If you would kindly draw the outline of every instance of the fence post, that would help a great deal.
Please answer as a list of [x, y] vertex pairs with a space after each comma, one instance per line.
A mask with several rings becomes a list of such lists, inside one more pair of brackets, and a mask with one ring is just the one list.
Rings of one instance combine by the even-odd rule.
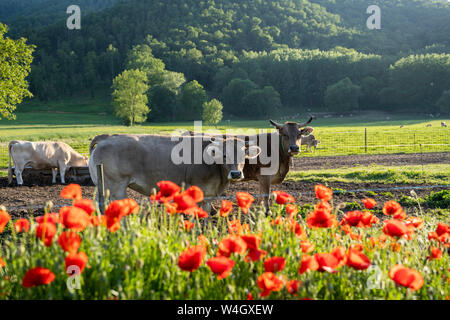
[[367, 128], [365, 128], [365, 153], [367, 153]]
[[104, 214], [105, 210], [105, 198], [104, 181], [103, 168], [103, 164], [98, 164], [97, 167], [97, 180], [98, 198], [99, 208], [102, 215]]

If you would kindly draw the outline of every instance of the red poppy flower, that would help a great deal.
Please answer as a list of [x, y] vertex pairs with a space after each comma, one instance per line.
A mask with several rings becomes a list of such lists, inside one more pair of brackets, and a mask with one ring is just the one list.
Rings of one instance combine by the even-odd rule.
[[73, 206], [82, 209], [87, 213], [90, 215], [96, 210], [95, 206], [92, 200], [86, 199], [82, 199], [78, 200], [75, 200]]
[[190, 215], [193, 215], [194, 217], [203, 218], [207, 218], [209, 216], [207, 212], [201, 208], [199, 207], [194, 207], [194, 208], [188, 211]]
[[347, 259], [346, 252], [344, 247], [336, 247], [331, 253], [339, 262], [338, 267], [345, 264]]
[[320, 201], [319, 203], [315, 205], [314, 209], [317, 210], [322, 210], [327, 212], [331, 212], [332, 211], [332, 207], [330, 203], [326, 201]]
[[186, 231], [190, 231], [195, 225], [193, 222], [186, 220], [184, 220], [184, 228]]
[[389, 272], [389, 277], [393, 280], [399, 285], [410, 288], [412, 290], [418, 290], [423, 286], [424, 282], [423, 278], [419, 272], [413, 269], [408, 268], [398, 264], [392, 267]]
[[28, 271], [25, 275], [22, 281], [22, 286], [26, 288], [29, 288], [37, 286], [44, 285], [48, 284], [55, 280], [55, 274], [53, 273], [48, 269], [40, 267], [36, 267], [29, 270]]
[[208, 239], [202, 234], [198, 236], [198, 240], [200, 241], [201, 245], [202, 245], [206, 248], [208, 248], [210, 244], [209, 243]]
[[173, 197], [181, 191], [181, 187], [180, 187], [176, 184], [170, 181], [161, 181], [157, 183], [157, 185], [160, 190], [152, 200], [157, 200], [163, 202], [169, 201], [173, 200]]
[[288, 213], [288, 217], [291, 219], [295, 218], [296, 214], [297, 216], [298, 210], [296, 206], [292, 204], [288, 204], [287, 206], [286, 204], [286, 213]]
[[268, 296], [272, 291], [281, 291], [284, 286], [284, 284], [282, 280], [277, 277], [274, 273], [270, 272], [266, 272], [264, 273], [258, 277], [257, 282], [258, 287], [263, 291], [260, 294], [261, 298], [262, 297]]
[[246, 224], [241, 225], [240, 221], [236, 219], [235, 220], [229, 221], [228, 224], [228, 232], [231, 234], [238, 234], [238, 235], [244, 232], [249, 230], [249, 226], [250, 225]]
[[316, 196], [317, 198], [322, 200], [323, 201], [329, 201], [332, 199], [333, 193], [331, 189], [326, 187], [322, 185], [315, 185], [315, 190]]
[[410, 217], [404, 221], [406, 225], [412, 224], [416, 229], [421, 229], [424, 225], [424, 220], [420, 218], [416, 217]]
[[223, 256], [230, 257], [231, 253], [243, 254], [247, 249], [247, 245], [245, 241], [239, 236], [232, 235], [224, 238], [222, 240], [219, 244], [219, 254]]
[[63, 189], [60, 194], [61, 197], [66, 199], [70, 199], [81, 200], [82, 198], [82, 191], [80, 185], [76, 184], [70, 184], [63, 188]]
[[105, 211], [105, 217], [107, 229], [111, 232], [115, 232], [120, 226], [120, 220], [124, 217], [131, 214], [139, 212], [139, 205], [134, 200], [130, 199], [124, 199], [122, 200], [116, 200], [110, 203]]
[[0, 268], [4, 267], [6, 264], [6, 263], [2, 258], [1, 256], [0, 259]]
[[39, 224], [36, 230], [36, 237], [42, 240], [43, 241], [45, 246], [50, 246], [52, 243], [54, 235], [55, 236], [57, 229], [56, 231], [56, 226], [51, 223], [45, 222], [40, 224]]
[[284, 269], [286, 262], [286, 260], [282, 257], [273, 257], [266, 259], [264, 262], [264, 267], [266, 272], [271, 272], [275, 273]]
[[437, 224], [436, 232], [438, 236], [441, 236], [446, 233], [450, 233], [450, 225], [446, 225], [445, 223], [441, 223], [441, 222]]
[[383, 232], [387, 235], [393, 237], [401, 237], [408, 234], [412, 232], [411, 228], [409, 228], [406, 224], [399, 220], [385, 220], [384, 223]]
[[197, 204], [193, 197], [188, 194], [183, 192], [183, 193], [175, 195], [174, 197], [174, 201], [177, 205], [177, 212], [180, 213], [184, 213], [189, 214], [189, 211], [197, 207]]
[[301, 274], [305, 273], [307, 271], [314, 271], [318, 269], [319, 267], [319, 265], [315, 258], [315, 256], [311, 256], [307, 254], [304, 254], [301, 258], [301, 264], [298, 271]]
[[58, 239], [58, 243], [63, 250], [70, 253], [76, 253], [78, 250], [81, 244], [81, 238], [77, 233], [71, 232], [62, 232]]
[[295, 280], [291, 280], [286, 283], [286, 287], [288, 291], [291, 295], [296, 295], [298, 291], [298, 289], [301, 283], [299, 280], [293, 279]]
[[313, 251], [315, 246], [314, 245], [314, 244], [308, 241], [301, 241], [300, 245], [303, 253], [309, 253]]
[[249, 249], [249, 250], [245, 258], [245, 261], [247, 262], [254, 261], [252, 262], [258, 261], [266, 256], [267, 252], [268, 251], [257, 249]]
[[363, 270], [367, 269], [371, 265], [371, 261], [370, 260], [365, 254], [358, 250], [349, 249], [347, 256], [347, 258], [346, 265], [353, 268], [357, 270]]
[[435, 247], [431, 247], [430, 250], [430, 256], [426, 257], [431, 260], [433, 259], [440, 260], [442, 257], [442, 252], [439, 248]]
[[82, 273], [87, 263], [88, 259], [87, 255], [83, 252], [78, 252], [80, 253], [69, 253], [65, 259], [65, 268], [66, 272], [68, 275], [72, 275], [73, 273], [74, 272], [69, 269], [70, 266], [76, 266], [78, 267], [80, 271], [78, 272]]
[[75, 207], [62, 207], [59, 213], [61, 225], [62, 223], [65, 227], [74, 231], [83, 231], [90, 223], [90, 216], [83, 210], [79, 208]]
[[229, 215], [229, 214], [232, 210], [233, 206], [233, 202], [226, 200], [222, 200], [220, 212], [220, 216], [223, 217], [225, 217]]
[[106, 226], [106, 217], [103, 215], [98, 215], [100, 216], [94, 215], [92, 215], [90, 221], [91, 224], [95, 227], [102, 226]]
[[200, 267], [201, 264], [206, 255], [206, 248], [201, 245], [197, 245], [187, 249], [183, 252], [180, 255], [178, 261], [178, 265], [180, 269], [185, 271], [192, 272]]
[[255, 200], [253, 196], [246, 192], [236, 192], [236, 196], [238, 205], [242, 210], [245, 214], [247, 214], [249, 209], [254, 201]]
[[254, 299], [252, 293], [248, 293], [247, 296], [247, 300], [253, 300]]
[[177, 209], [177, 205], [175, 203], [165, 202], [164, 201], [164, 205], [167, 213], [171, 215], [175, 214]]
[[210, 268], [212, 272], [218, 275], [218, 279], [223, 279], [229, 276], [233, 267], [235, 263], [235, 261], [223, 256], [217, 256], [219, 257], [214, 257], [209, 259], [206, 263]]
[[395, 201], [387, 201], [384, 206], [382, 210], [385, 215], [395, 216], [394, 217], [394, 219], [398, 219], [404, 216], [405, 214], [403, 211], [403, 209], [399, 203]]
[[307, 216], [307, 225], [311, 228], [317, 227], [318, 228], [329, 228], [334, 226], [338, 223], [337, 222], [334, 215], [329, 212], [331, 211], [323, 210], [315, 210]]
[[357, 211], [350, 211], [346, 213], [341, 221], [340, 225], [348, 225], [356, 227], [363, 227], [367, 228], [372, 226], [372, 224], [380, 222], [379, 221], [379, 219], [371, 213], [366, 211], [365, 212]]
[[306, 232], [301, 226], [298, 222], [292, 219], [289, 219], [288, 221], [289, 225], [289, 229], [296, 234], [296, 236], [300, 238], [301, 239], [305, 239], [307, 238], [307, 234]]
[[184, 192], [189, 195], [193, 198], [196, 203], [200, 202], [204, 200], [204, 194], [202, 190], [199, 187], [195, 186], [191, 186]]
[[35, 221], [39, 224], [45, 222], [47, 222], [55, 224], [59, 222], [59, 217], [58, 213], [47, 213], [42, 216], [36, 217], [35, 216]]
[[5, 227], [11, 218], [11, 216], [5, 211], [0, 209], [0, 234], [2, 233]]
[[274, 191], [273, 193], [275, 194], [276, 198], [276, 202], [281, 205], [283, 205], [287, 203], [290, 203], [295, 202], [295, 198], [293, 196], [286, 192], [280, 191]]
[[28, 232], [30, 227], [30, 223], [28, 219], [17, 219], [14, 224], [15, 230], [17, 233], [22, 232]]
[[323, 272], [325, 271], [333, 273], [338, 271], [334, 270], [340, 266], [340, 262], [336, 257], [336, 256], [330, 253], [316, 253], [314, 257], [319, 265], [318, 271]]
[[376, 201], [374, 199], [370, 198], [367, 198], [363, 200], [362, 201], [366, 209], [370, 209], [369, 210], [376, 206]]
[[245, 234], [247, 235], [242, 235], [241, 238], [246, 242], [248, 250], [253, 250], [258, 249], [260, 244], [261, 244], [261, 239], [258, 235], [254, 234]]

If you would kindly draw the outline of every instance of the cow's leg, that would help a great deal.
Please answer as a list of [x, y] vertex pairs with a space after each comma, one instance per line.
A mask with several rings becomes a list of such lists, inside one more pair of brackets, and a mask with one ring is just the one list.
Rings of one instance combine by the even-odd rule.
[[115, 200], [119, 200], [127, 198], [127, 188], [129, 184], [129, 179], [125, 178], [115, 177], [112, 178], [105, 173], [104, 174], [104, 185], [105, 191], [106, 193], [108, 189], [109, 191], [109, 200], [111, 201]]
[[52, 183], [54, 184], [56, 183], [57, 171], [58, 173], [57, 168], [52, 168]]
[[15, 166], [15, 170], [16, 180], [18, 185], [21, 186], [23, 185], [23, 182], [22, 173], [24, 169], [24, 164], [18, 163], [16, 163]]
[[[61, 183], [63, 184], [67, 183], [65, 181], [65, 174], [67, 166], [65, 162], [61, 161], [59, 161], [59, 168]], [[56, 184], [56, 181], [55, 182]]]
[[263, 194], [263, 199], [264, 205], [266, 209], [266, 213], [270, 215], [269, 198], [271, 182], [271, 176], [269, 175], [264, 175], [266, 176], [260, 175], [258, 179], [259, 181], [260, 189], [260, 193]]

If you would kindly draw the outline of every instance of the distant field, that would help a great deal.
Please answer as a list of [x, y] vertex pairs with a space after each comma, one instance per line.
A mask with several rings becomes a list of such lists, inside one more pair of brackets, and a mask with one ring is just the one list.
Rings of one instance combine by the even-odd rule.
[[[156, 133], [169, 135], [176, 130], [181, 129], [194, 130], [193, 123], [147, 123], [139, 126], [129, 127], [123, 126], [120, 121], [110, 114], [109, 106], [102, 101], [93, 107], [88, 102], [79, 101], [78, 103], [53, 103], [49, 105], [32, 104], [20, 108], [15, 121], [0, 120], [0, 168], [6, 168], [8, 163], [7, 143], [12, 140], [28, 140], [32, 141], [51, 140], [63, 141], [68, 143], [81, 153], [87, 154], [90, 140], [98, 134], [110, 133], [144, 133], [149, 134]], [[450, 124], [450, 119], [423, 119], [411, 117], [390, 116], [391, 120], [386, 120], [386, 115], [370, 115], [339, 118], [317, 118], [310, 125], [315, 128], [314, 135], [321, 143], [315, 153], [305, 153], [304, 146], [302, 156], [316, 156], [362, 154], [366, 152], [365, 141], [365, 128], [367, 128], [367, 153], [372, 154], [450, 151], [450, 128], [441, 128], [440, 124], [442, 120]], [[223, 132], [228, 129], [237, 130], [262, 129], [273, 130], [268, 120], [230, 121], [225, 120], [216, 127]], [[203, 126], [204, 130], [216, 128], [209, 126]], [[431, 123], [431, 127], [425, 126]]]

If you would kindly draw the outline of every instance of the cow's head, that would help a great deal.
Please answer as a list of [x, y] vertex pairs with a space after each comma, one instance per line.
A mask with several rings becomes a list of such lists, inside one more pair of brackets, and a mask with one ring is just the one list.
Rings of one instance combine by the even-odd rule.
[[280, 124], [270, 119], [271, 124], [276, 127], [281, 138], [281, 143], [283, 151], [291, 156], [299, 154], [301, 151], [301, 137], [313, 132], [314, 129], [310, 127], [305, 127], [314, 119], [312, 117], [306, 122], [301, 124], [294, 122], [287, 122], [284, 124]]
[[238, 181], [244, 178], [243, 170], [246, 159], [253, 159], [259, 156], [261, 152], [261, 148], [250, 143], [234, 137], [232, 138], [223, 139], [217, 138], [212, 138], [211, 142], [206, 147], [204, 151], [204, 159], [206, 163], [211, 164], [213, 163], [222, 165], [226, 173], [228, 180]]

